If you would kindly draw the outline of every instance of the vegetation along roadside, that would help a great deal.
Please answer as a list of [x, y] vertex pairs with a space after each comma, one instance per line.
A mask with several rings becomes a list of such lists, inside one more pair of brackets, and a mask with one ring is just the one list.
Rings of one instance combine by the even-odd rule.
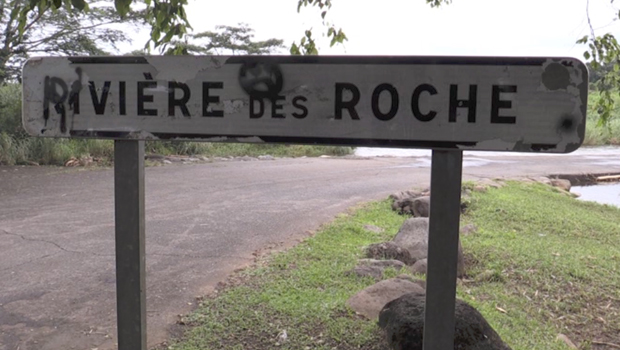
[[[549, 186], [531, 183], [509, 182], [504, 187], [473, 191], [462, 219], [462, 225], [474, 225], [477, 229], [462, 237], [467, 277], [459, 282], [458, 296], [478, 309], [512, 349], [568, 349], [566, 343], [557, 338], [562, 334], [583, 349], [612, 349], [607, 344], [620, 344], [620, 276], [620, 208], [579, 201]], [[371, 278], [362, 278], [346, 274], [363, 255], [363, 246], [391, 239], [406, 218], [392, 211], [389, 200], [364, 205], [336, 219], [310, 238], [291, 249], [259, 260], [255, 267], [240, 272], [215, 294], [200, 300], [200, 307], [194, 312], [181, 318], [179, 323], [186, 326], [185, 335], [167, 345], [169, 349], [187, 350], [208, 349], [387, 349], [387, 344], [375, 321], [366, 320], [349, 309], [345, 303], [349, 297], [376, 281]], [[385, 278], [394, 277], [398, 272], [388, 270]], [[367, 225], [379, 226], [383, 231], [369, 230]]]

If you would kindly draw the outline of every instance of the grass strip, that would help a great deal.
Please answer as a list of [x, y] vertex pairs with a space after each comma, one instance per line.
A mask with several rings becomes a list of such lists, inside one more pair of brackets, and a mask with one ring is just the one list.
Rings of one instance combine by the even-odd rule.
[[[565, 334], [583, 349], [601, 349], [595, 342], [620, 343], [620, 289], [618, 268], [620, 260], [620, 210], [614, 207], [578, 201], [549, 187], [538, 184], [510, 183], [505, 187], [472, 194], [468, 211], [462, 217], [462, 224], [475, 224], [477, 231], [461, 238], [468, 265], [468, 278], [458, 284], [458, 296], [476, 307], [513, 349], [567, 349], [567, 345], [555, 339], [559, 333]], [[182, 320], [189, 326], [185, 336], [170, 345], [169, 349], [365, 349], [382, 350], [387, 348], [375, 323], [356, 316], [344, 303], [348, 298], [375, 281], [346, 275], [363, 253], [362, 246], [391, 239], [405, 218], [394, 213], [388, 200], [365, 205], [348, 214], [339, 217], [311, 238], [287, 251], [270, 256], [255, 267], [243, 271], [239, 276], [243, 282], [236, 286], [225, 289], [216, 297], [203, 300], [199, 309]], [[383, 227], [384, 233], [375, 233], [363, 228], [368, 224]]]

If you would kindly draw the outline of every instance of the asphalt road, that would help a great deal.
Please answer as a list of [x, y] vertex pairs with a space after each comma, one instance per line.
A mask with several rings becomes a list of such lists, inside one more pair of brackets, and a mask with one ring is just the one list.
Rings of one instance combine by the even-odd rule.
[[[151, 346], [166, 340], [178, 314], [192, 310], [195, 297], [210, 291], [236, 269], [252, 263], [254, 252], [289, 246], [302, 239], [341, 212], [357, 203], [384, 198], [394, 191], [428, 186], [430, 177], [430, 157], [353, 159], [333, 158], [280, 159], [271, 161], [226, 161], [187, 165], [174, 164], [146, 169], [146, 239], [148, 342]], [[63, 349], [115, 349], [116, 337], [113, 188], [113, 173], [111, 169], [80, 169], [33, 167], [0, 167], [0, 350]], [[620, 152], [606, 154], [586, 154], [551, 156], [465, 156], [464, 179], [546, 175], [620, 172]]]

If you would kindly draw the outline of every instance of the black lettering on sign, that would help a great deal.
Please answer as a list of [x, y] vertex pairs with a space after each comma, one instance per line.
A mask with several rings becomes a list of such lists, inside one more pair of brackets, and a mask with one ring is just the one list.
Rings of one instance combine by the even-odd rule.
[[292, 103], [294, 107], [300, 110], [300, 113], [296, 112], [292, 113], [293, 117], [300, 119], [302, 119], [308, 116], [308, 111], [307, 107], [301, 104], [300, 101], [305, 102], [307, 102], [307, 98], [303, 96], [297, 96], [293, 98]]
[[271, 114], [272, 118], [276, 118], [281, 119], [285, 118], [285, 114], [278, 113], [283, 107], [283, 105], [278, 103], [280, 101], [284, 101], [286, 97], [282, 96], [274, 96], [271, 101], [272, 105]]
[[476, 121], [477, 90], [477, 85], [469, 85], [469, 100], [458, 100], [458, 85], [452, 84], [450, 87], [449, 119], [449, 122], [456, 122], [457, 108], [468, 108], [468, 123], [475, 123]]
[[[190, 114], [186, 104], [190, 100], [191, 92], [187, 84], [174, 81], [170, 81], [168, 88], [168, 116], [175, 116], [175, 107], [180, 107], [183, 117], [190, 117]], [[180, 88], [183, 94], [181, 98], [179, 99], [176, 98], [176, 90]]]
[[[385, 121], [391, 120], [395, 116], [398, 111], [399, 103], [399, 99], [397, 90], [390, 84], [385, 83], [377, 86], [374, 90], [372, 96], [372, 100], [371, 105], [374, 116], [380, 120]], [[387, 113], [383, 113], [379, 108], [379, 102], [380, 96], [383, 91], [387, 91], [390, 95], [391, 99], [390, 109]]]
[[223, 110], [209, 110], [209, 103], [219, 103], [220, 101], [219, 96], [211, 96], [209, 89], [223, 89], [223, 82], [203, 82], [203, 106], [202, 111], [203, 109], [202, 117], [223, 117], [224, 115]]
[[411, 101], [411, 106], [413, 114], [415, 118], [421, 121], [426, 122], [433, 120], [437, 114], [437, 112], [432, 110], [425, 114], [420, 111], [419, 103], [421, 92], [428, 92], [432, 96], [438, 93], [434, 86], [427, 84], [422, 84], [417, 86], [413, 93]]
[[491, 123], [506, 124], [516, 124], [516, 116], [499, 116], [499, 109], [507, 109], [512, 108], [512, 102], [509, 100], [500, 100], [500, 93], [517, 93], [517, 86], [513, 85], [493, 85], [492, 90], [491, 120]]
[[105, 81], [102, 89], [100, 99], [97, 95], [96, 87], [94, 81], [89, 81], [89, 87], [91, 98], [95, 112], [95, 114], [100, 115], [104, 114], [111, 83], [110, 81]]
[[[359, 116], [355, 108], [360, 99], [360, 92], [358, 88], [353, 84], [349, 83], [335, 83], [335, 119], [342, 119], [342, 110], [347, 109], [350, 115], [353, 120], [360, 120]], [[351, 92], [352, 98], [348, 101], [343, 101], [343, 92], [345, 89]]]
[[137, 83], [137, 114], [140, 116], [153, 116], [157, 115], [157, 109], [148, 109], [144, 107], [145, 102], [153, 102], [155, 96], [151, 95], [145, 95], [144, 92], [145, 89], [153, 89], [157, 87], [157, 82], [151, 81], [141, 81]]
[[126, 115], [126, 82], [124, 81], [120, 81], [119, 84], [119, 114], [122, 115]]
[[[264, 103], [262, 98], [256, 98], [251, 95], [250, 96], [250, 118], [253, 119], [257, 119], [262, 117], [264, 113]], [[259, 110], [257, 113], [255, 110], [255, 103], [258, 102], [259, 104]]]
[[82, 77], [82, 70], [79, 66], [75, 70], [78, 76], [78, 79], [72, 82], [71, 87], [68, 98], [69, 109], [72, 109], [74, 114], [80, 114], [79, 94], [82, 88], [82, 83], [81, 85]]
[[[68, 88], [66, 83], [61, 78], [46, 76], [44, 82], [44, 89], [43, 116], [46, 126], [49, 119], [49, 105], [52, 103], [56, 112], [61, 115], [60, 126], [61, 132], [66, 132], [66, 112], [64, 103], [68, 95]], [[57, 92], [60, 87], [61, 93]]]

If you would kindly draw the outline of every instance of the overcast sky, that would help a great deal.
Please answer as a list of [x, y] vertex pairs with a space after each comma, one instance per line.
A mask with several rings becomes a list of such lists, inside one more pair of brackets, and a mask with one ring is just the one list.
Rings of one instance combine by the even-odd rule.
[[[487, 55], [528, 56], [573, 56], [581, 59], [585, 46], [574, 44], [576, 40], [590, 32], [586, 14], [587, 0], [454, 0], [451, 5], [440, 8], [431, 8], [422, 0], [333, 0], [333, 6], [326, 19], [344, 29], [349, 38], [344, 46], [330, 48], [327, 40], [319, 40], [320, 54], [381, 55]], [[308, 7], [299, 15], [296, 10], [297, 0], [189, 0], [188, 16], [195, 31], [213, 30], [217, 24], [234, 25], [240, 22], [248, 23], [256, 32], [256, 39], [283, 38], [288, 49], [281, 51], [286, 54], [292, 42], [301, 38], [305, 29], [313, 27], [316, 36], [324, 32], [318, 11]], [[590, 0], [590, 13], [596, 34], [601, 35], [610, 32], [620, 35], [620, 22], [614, 19], [619, 9], [609, 0]]]

